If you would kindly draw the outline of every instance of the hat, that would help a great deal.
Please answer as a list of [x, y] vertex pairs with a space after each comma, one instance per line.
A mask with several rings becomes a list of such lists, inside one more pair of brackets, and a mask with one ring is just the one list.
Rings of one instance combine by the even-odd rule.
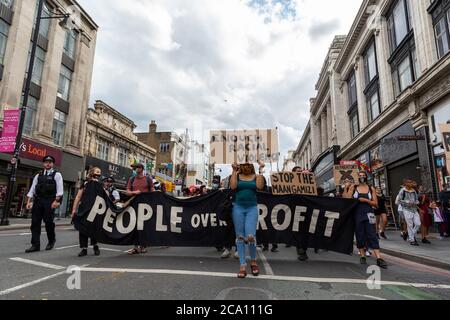
[[115, 183], [115, 180], [113, 176], [106, 176], [103, 178], [103, 182], [110, 180], [112, 183]]
[[145, 166], [141, 163], [137, 163], [139, 164], [134, 164], [130, 167], [134, 168], [138, 168], [145, 169]]
[[51, 162], [55, 163], [56, 161], [54, 157], [52, 156], [47, 156], [43, 158], [43, 162]]

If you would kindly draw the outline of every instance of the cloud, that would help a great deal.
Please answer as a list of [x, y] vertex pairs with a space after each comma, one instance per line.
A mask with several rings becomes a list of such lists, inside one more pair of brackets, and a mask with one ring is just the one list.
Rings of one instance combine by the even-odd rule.
[[312, 38], [317, 39], [328, 35], [338, 28], [340, 23], [337, 19], [333, 19], [333, 20], [322, 23], [318, 23], [318, 24], [312, 26], [309, 30], [309, 36]]
[[210, 129], [267, 128], [279, 127], [282, 154], [296, 147], [307, 122], [309, 113], [309, 98], [315, 95], [314, 86], [329, 46], [334, 35], [348, 32], [362, 0], [347, 0], [344, 7], [341, 1], [329, 0], [145, 0], [79, 0], [79, 2], [100, 26], [98, 37], [91, 101], [102, 99], [136, 122], [139, 131], [147, 130], [150, 120], [156, 120], [159, 128], [168, 130], [190, 128], [198, 138], [205, 137], [200, 131]]

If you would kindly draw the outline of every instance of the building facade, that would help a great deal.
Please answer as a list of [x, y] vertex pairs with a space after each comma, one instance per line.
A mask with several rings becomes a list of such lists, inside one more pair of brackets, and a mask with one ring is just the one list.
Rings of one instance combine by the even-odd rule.
[[191, 140], [189, 143], [189, 155], [187, 169], [188, 167], [186, 186], [201, 185], [210, 186], [211, 184], [209, 155], [206, 146], [196, 141]]
[[[450, 120], [450, 73], [449, 34], [450, 2], [443, 0], [364, 0], [355, 20], [328, 75], [330, 82], [330, 95], [329, 108], [332, 114], [332, 121], [326, 127], [330, 151], [335, 154], [335, 162], [342, 160], [357, 160], [370, 171], [372, 183], [382, 189], [387, 196], [395, 197], [405, 177], [412, 177], [434, 196], [441, 189], [444, 177], [450, 174], [446, 172], [439, 124]], [[318, 125], [317, 113], [311, 112], [311, 131], [313, 155], [313, 169], [322, 160], [318, 150], [324, 151], [324, 124]]]
[[157, 151], [155, 170], [156, 170], [156, 175], [161, 178], [166, 182], [173, 183], [176, 187], [176, 192], [181, 192], [183, 186], [186, 186], [187, 178], [187, 166], [189, 154], [189, 138], [187, 133], [182, 135], [180, 135], [174, 132], [157, 132], [157, 126], [156, 121], [151, 121], [149, 128], [149, 132], [143, 133], [137, 133], [137, 138], [142, 142], [153, 148]]
[[[76, 185], [80, 180], [83, 167], [83, 145], [86, 126], [86, 116], [89, 100], [98, 26], [86, 12], [73, 0], [47, 0], [44, 5], [42, 16], [47, 17], [56, 14], [66, 13], [76, 5], [80, 15], [76, 23], [68, 29], [61, 27], [59, 19], [43, 19], [41, 23], [34, 68], [32, 72], [31, 88], [24, 126], [21, 159], [18, 171], [17, 189], [14, 193], [12, 215], [24, 215], [24, 190], [29, 188], [31, 179], [38, 170], [42, 168], [41, 160], [43, 155], [51, 153], [57, 160], [57, 167], [64, 177], [64, 200], [60, 211], [67, 211], [73, 198]], [[0, 116], [2, 120], [4, 110], [20, 108], [23, 99], [23, 90], [29, 62], [34, 21], [37, 16], [37, 0], [11, 0], [0, 2]], [[12, 155], [0, 154], [0, 185], [7, 185], [10, 171], [9, 164]]]
[[116, 181], [116, 186], [120, 189], [125, 189], [128, 181], [132, 174], [131, 165], [135, 163], [141, 163], [145, 165], [147, 170], [147, 174], [153, 175], [156, 161], [156, 150], [145, 144], [139, 141], [137, 135], [133, 133], [136, 128], [135, 123], [102, 101], [96, 101], [93, 109], [88, 109], [87, 120], [87, 126], [84, 150], [86, 156], [85, 169], [86, 171], [95, 166], [101, 168], [103, 175], [110, 175], [114, 177]]

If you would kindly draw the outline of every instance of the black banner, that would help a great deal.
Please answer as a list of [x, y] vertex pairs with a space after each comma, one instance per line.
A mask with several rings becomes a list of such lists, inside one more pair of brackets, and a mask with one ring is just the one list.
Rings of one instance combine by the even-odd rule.
[[[234, 245], [235, 238], [231, 215], [232, 209], [232, 191], [220, 191], [201, 197], [181, 200], [159, 192], [139, 195], [128, 202], [124, 209], [118, 210], [109, 200], [101, 185], [93, 181], [87, 185], [75, 223], [78, 230], [89, 235], [94, 235], [100, 243], [115, 245], [130, 245], [137, 244], [138, 239], [151, 246], [196, 247], [212, 247], [226, 245]], [[258, 193], [259, 217], [257, 239], [259, 244], [272, 243], [286, 243], [294, 246], [323, 249], [348, 254], [353, 251], [354, 223], [353, 212], [357, 204], [355, 200], [307, 196], [276, 196], [266, 193]]]

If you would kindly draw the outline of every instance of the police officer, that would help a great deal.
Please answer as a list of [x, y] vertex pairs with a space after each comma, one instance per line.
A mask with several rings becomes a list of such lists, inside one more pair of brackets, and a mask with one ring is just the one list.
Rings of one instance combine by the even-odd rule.
[[114, 186], [115, 180], [112, 176], [105, 176], [103, 180], [103, 187], [105, 190], [108, 196], [113, 203], [114, 204], [118, 203], [121, 200], [119, 192], [116, 190]]
[[48, 251], [53, 249], [56, 241], [55, 234], [54, 213], [55, 209], [59, 207], [63, 194], [63, 179], [61, 174], [54, 169], [55, 158], [51, 156], [46, 156], [43, 160], [43, 171], [35, 176], [34, 180], [28, 195], [27, 208], [28, 210], [32, 209], [32, 223], [31, 228], [32, 234], [31, 247], [25, 251], [29, 253], [40, 251], [40, 243], [41, 225], [43, 219], [44, 221], [49, 243], [45, 249]]

